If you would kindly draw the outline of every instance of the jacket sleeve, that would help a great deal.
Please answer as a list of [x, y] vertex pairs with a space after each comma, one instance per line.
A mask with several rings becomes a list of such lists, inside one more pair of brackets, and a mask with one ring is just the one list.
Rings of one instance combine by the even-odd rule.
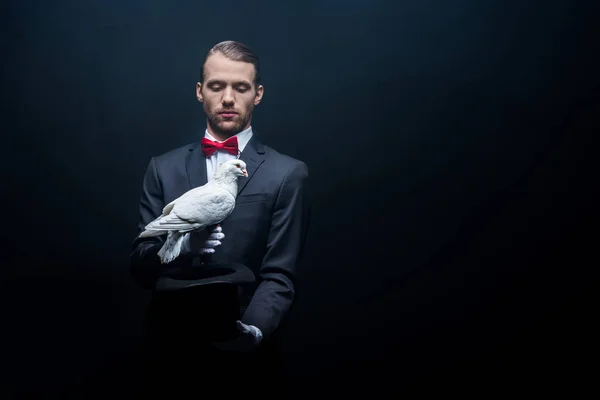
[[[165, 205], [162, 186], [159, 176], [155, 156], [149, 162], [143, 181], [141, 195], [139, 205], [139, 214], [136, 235], [132, 245], [132, 251], [130, 255], [130, 271], [134, 280], [145, 289], [153, 290], [157, 279], [168, 268], [162, 264], [157, 254], [164, 243], [166, 235], [143, 238], [139, 238], [139, 234], [143, 231], [146, 225], [161, 215]], [[177, 266], [190, 261], [182, 257], [182, 259], [169, 263], [169, 267]]]
[[263, 259], [260, 271], [259, 284], [242, 318], [242, 322], [258, 327], [263, 333], [264, 338], [269, 338], [274, 331], [278, 328], [290, 309], [295, 298], [295, 279], [299, 262], [303, 251], [309, 220], [309, 203], [307, 189], [308, 169], [305, 163], [298, 162], [289, 170], [284, 179], [274, 206], [266, 253]]

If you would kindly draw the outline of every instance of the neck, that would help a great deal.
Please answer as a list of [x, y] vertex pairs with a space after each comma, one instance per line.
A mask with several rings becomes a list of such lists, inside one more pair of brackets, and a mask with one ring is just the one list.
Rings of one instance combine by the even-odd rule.
[[213, 130], [209, 127], [207, 129], [211, 136], [212, 136], [218, 141], [224, 141], [238, 133], [227, 134], [223, 133], [218, 133]]

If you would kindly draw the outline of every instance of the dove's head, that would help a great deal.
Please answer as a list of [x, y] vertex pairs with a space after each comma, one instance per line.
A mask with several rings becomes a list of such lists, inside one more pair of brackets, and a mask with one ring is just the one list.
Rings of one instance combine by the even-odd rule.
[[239, 159], [235, 159], [233, 160], [229, 160], [225, 162], [220, 165], [218, 173], [222, 175], [226, 175], [238, 177], [242, 176], [247, 177], [248, 175], [246, 168], [246, 164], [243, 160]]

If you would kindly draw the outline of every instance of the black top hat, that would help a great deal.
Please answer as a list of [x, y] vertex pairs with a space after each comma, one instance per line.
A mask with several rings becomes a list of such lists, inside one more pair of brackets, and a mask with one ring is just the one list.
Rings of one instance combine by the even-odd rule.
[[157, 281], [150, 311], [153, 329], [166, 340], [171, 336], [173, 345], [184, 343], [186, 338], [195, 341], [215, 341], [232, 339], [240, 335], [235, 322], [240, 319], [240, 308], [239, 287], [255, 283], [256, 279], [254, 274], [246, 265], [236, 263], [226, 264], [207, 264], [199, 266], [180, 268], [175, 267], [167, 270]]

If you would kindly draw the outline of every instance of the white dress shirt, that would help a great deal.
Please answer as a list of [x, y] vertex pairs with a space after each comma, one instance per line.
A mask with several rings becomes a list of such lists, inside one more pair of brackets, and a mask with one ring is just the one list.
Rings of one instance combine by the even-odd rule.
[[[206, 157], [206, 165], [207, 177], [208, 181], [212, 180], [217, 169], [220, 164], [226, 161], [234, 159], [240, 157], [228, 153], [222, 150], [217, 150], [217, 151], [210, 156], [211, 157]], [[242, 152], [252, 136], [252, 127], [250, 126], [245, 130], [235, 135], [238, 140], [238, 148], [240, 153]], [[213, 141], [217, 141], [206, 129], [205, 134], [206, 138]]]

